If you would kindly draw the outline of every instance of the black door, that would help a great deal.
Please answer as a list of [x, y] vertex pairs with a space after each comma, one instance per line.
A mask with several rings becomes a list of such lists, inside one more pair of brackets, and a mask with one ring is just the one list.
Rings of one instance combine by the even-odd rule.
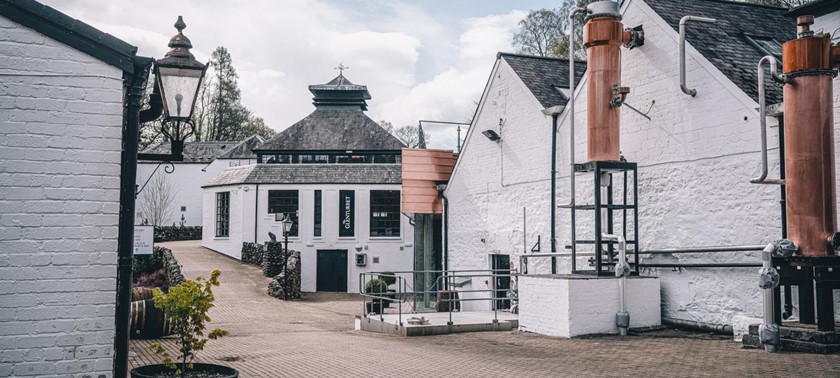
[[347, 292], [347, 281], [348, 269], [347, 250], [317, 250], [317, 256], [316, 279], [316, 291]]
[[491, 255], [492, 268], [495, 272], [494, 282], [495, 298], [505, 298], [503, 299], [496, 299], [494, 302], [494, 309], [506, 309], [510, 308], [510, 302], [507, 296], [511, 285], [510, 272], [510, 255]]

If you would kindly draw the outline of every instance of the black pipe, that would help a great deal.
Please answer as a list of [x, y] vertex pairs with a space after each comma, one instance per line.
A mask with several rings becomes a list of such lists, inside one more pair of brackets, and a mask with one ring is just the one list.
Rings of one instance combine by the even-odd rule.
[[643, 268], [738, 268], [761, 267], [762, 263], [642, 263], [637, 266]]
[[[784, 180], [786, 176], [785, 171], [785, 154], [784, 131], [784, 118], [783, 116], [777, 117], [779, 128], [778, 134], [779, 140], [780, 179]], [[786, 186], [780, 185], [781, 234], [783, 239], [787, 239], [786, 194]], [[780, 316], [785, 320], [791, 316], [793, 312], [792, 289], [792, 285], [784, 285], [784, 303], [781, 304], [785, 311]]]
[[676, 248], [672, 249], [665, 249], [641, 251], [637, 252], [640, 254], [674, 254], [697, 253], [712, 253], [735, 252], [761, 251], [766, 246], [754, 245], [747, 245], [745, 246], [735, 246], [713, 247]]
[[679, 319], [663, 317], [662, 320], [662, 324], [672, 326], [677, 328], [695, 331], [710, 332], [727, 335], [734, 335], [733, 327], [730, 325], [715, 324]]
[[153, 91], [149, 99], [149, 108], [140, 112], [139, 119], [140, 124], [142, 124], [156, 120], [162, 115], [163, 111], [163, 105], [159, 86], [155, 83]]
[[254, 228], [254, 244], [258, 243], [258, 219], [259, 205], [258, 207], [259, 201], [258, 202], [259, 196], [259, 184], [256, 184], [255, 193], [255, 208], [254, 219], [255, 223]]
[[[550, 235], [551, 253], [557, 253], [556, 227], [556, 178], [557, 170], [556, 166], [557, 142], [557, 126], [558, 114], [553, 112], [552, 117], [552, 133], [551, 164], [550, 215]], [[551, 257], [551, 270], [552, 274], [556, 274], [556, 257]]]
[[140, 133], [140, 111], [150, 68], [154, 59], [134, 56], [134, 73], [126, 78], [126, 95], [123, 119], [120, 183], [120, 205], [118, 229], [118, 253], [115, 322], [114, 357], [113, 369], [114, 377], [126, 377], [128, 372], [128, 360], [131, 304], [132, 264], [136, 191], [137, 157]]
[[443, 193], [443, 191], [440, 191], [440, 196], [442, 197], [444, 210], [444, 220], [443, 255], [443, 270], [444, 272], [448, 271], [449, 266], [448, 261], [448, 223], [449, 204], [448, 199]]

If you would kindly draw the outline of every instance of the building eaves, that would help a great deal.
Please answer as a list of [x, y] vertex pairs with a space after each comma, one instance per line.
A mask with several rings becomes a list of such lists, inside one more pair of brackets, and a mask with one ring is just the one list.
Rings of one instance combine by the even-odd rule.
[[[817, 17], [822, 16], [828, 13], [836, 12], [840, 11], [840, 0], [815, 0], [799, 6], [792, 8], [786, 15], [794, 18], [803, 15], [812, 15]], [[831, 30], [825, 30], [830, 33], [834, 31]], [[840, 25], [836, 26], [840, 28]]]
[[0, 15], [87, 54], [132, 75], [134, 71], [134, 64], [133, 59], [137, 51], [137, 47], [131, 45], [109, 34], [103, 32], [83, 22], [45, 5], [33, 0], [0, 0]]
[[203, 188], [221, 186], [247, 184], [401, 184], [401, 166], [397, 164], [332, 164], [328, 165], [318, 164], [256, 164], [246, 166], [232, 167], [223, 171], [207, 183]]

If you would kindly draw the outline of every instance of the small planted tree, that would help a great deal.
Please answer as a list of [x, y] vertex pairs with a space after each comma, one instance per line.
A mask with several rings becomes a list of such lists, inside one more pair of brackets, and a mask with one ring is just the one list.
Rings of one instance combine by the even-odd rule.
[[204, 335], [206, 323], [211, 320], [207, 313], [213, 305], [214, 297], [211, 286], [218, 286], [221, 272], [217, 269], [210, 272], [210, 278], [205, 280], [201, 275], [194, 280], [187, 280], [169, 289], [169, 292], [165, 294], [159, 290], [155, 291], [154, 300], [155, 306], [163, 311], [170, 321], [173, 332], [177, 337], [179, 347], [178, 364], [173, 358], [159, 343], [150, 344], [150, 348], [157, 354], [164, 358], [163, 364], [176, 371], [181, 377], [185, 377], [187, 371], [193, 367], [192, 362], [197, 352], [202, 350], [209, 339], [216, 339], [227, 334], [225, 330], [215, 329]]

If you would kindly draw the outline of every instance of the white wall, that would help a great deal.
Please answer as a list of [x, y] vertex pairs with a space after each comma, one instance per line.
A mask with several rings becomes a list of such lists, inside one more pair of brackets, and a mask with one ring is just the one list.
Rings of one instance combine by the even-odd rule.
[[[0, 16], [0, 71], [4, 72], [0, 89], [0, 362], [0, 376], [111, 376], [113, 354], [122, 112], [122, 71]], [[55, 77], [41, 75], [46, 73], [68, 75]]]
[[[175, 197], [172, 206], [171, 216], [162, 226], [180, 225], [182, 214], [185, 220], [185, 226], [201, 226], [203, 218], [203, 191], [201, 187], [226, 168], [234, 166], [254, 164], [256, 159], [219, 159], [209, 163], [173, 163], [175, 169], [170, 175], [165, 172], [166, 164], [162, 165], [155, 171], [159, 163], [143, 162], [138, 163], [137, 178], [138, 185], [142, 185], [149, 179], [153, 172], [157, 176], [163, 176], [173, 186]], [[144, 200], [142, 192], [137, 201], [137, 223], [143, 222], [146, 215], [141, 214], [141, 205]], [[181, 211], [182, 207], [186, 207], [186, 211]]]
[[[678, 34], [640, 0], [625, 1], [624, 26], [644, 25], [646, 40], [644, 47], [622, 52], [622, 85], [632, 88], [626, 103], [645, 110], [655, 99], [650, 121], [627, 109], [622, 110], [621, 146], [624, 157], [639, 164], [640, 241], [642, 249], [681, 247], [763, 244], [777, 238], [780, 233], [779, 187], [749, 184], [749, 178], [759, 175], [760, 166], [757, 104], [688, 45], [688, 84], [699, 92], [693, 99], [679, 90]], [[536, 234], [542, 235], [542, 251], [548, 251], [548, 215], [550, 155], [550, 119], [543, 119], [533, 98], [502, 64], [472, 131], [483, 131], [506, 118], [501, 146], [490, 142], [479, 133], [471, 133], [447, 192], [451, 201], [450, 252], [453, 269], [487, 269], [487, 255], [494, 250], [513, 253], [522, 250], [522, 206], [528, 207], [528, 247], [536, 241]], [[644, 274], [661, 276], [663, 316], [715, 323], [730, 323], [734, 315], [760, 316], [761, 304], [753, 268], [745, 269], [692, 269], [675, 272], [671, 269], [652, 269]], [[569, 199], [568, 114], [562, 114], [558, 147], [558, 204]], [[576, 123], [576, 162], [586, 161], [586, 80], [578, 84]], [[665, 256], [648, 261], [711, 262], [759, 262], [757, 254], [741, 253]], [[558, 210], [558, 249], [569, 243], [569, 211]], [[592, 203], [592, 180], [587, 176], [579, 176], [577, 188], [578, 204]], [[772, 177], [777, 177], [777, 129], [772, 127], [768, 133]], [[586, 237], [583, 218], [578, 222], [578, 238]], [[561, 273], [569, 271], [569, 260], [561, 262]], [[504, 168], [504, 186], [500, 170]]]
[[[204, 194], [204, 213], [203, 246], [227, 255], [239, 259], [243, 242], [254, 242], [255, 201], [258, 201], [256, 240], [261, 244], [269, 240], [268, 231], [277, 235], [278, 241], [282, 240], [282, 227], [273, 214], [268, 214], [268, 190], [299, 190], [299, 236], [289, 238], [289, 249], [301, 251], [302, 267], [302, 291], [316, 291], [316, 266], [317, 250], [332, 249], [348, 249], [348, 292], [359, 292], [359, 274], [363, 272], [408, 271], [413, 270], [413, 228], [404, 216], [401, 217], [401, 231], [399, 237], [370, 237], [369, 211], [370, 207], [370, 190], [401, 190], [401, 185], [294, 185], [268, 184], [258, 185], [251, 184], [206, 188]], [[355, 190], [355, 236], [351, 238], [338, 238], [339, 204], [339, 190]], [[215, 192], [231, 192], [231, 216], [230, 236], [226, 238], [215, 238]], [[314, 219], [314, 190], [322, 190], [322, 237], [315, 237], [313, 229]], [[354, 257], [355, 253], [366, 253], [368, 261], [366, 267], [356, 267]], [[372, 263], [375, 257], [379, 258], [379, 263]], [[363, 249], [359, 252], [355, 251], [357, 246]], [[408, 280], [411, 275], [404, 275]]]

